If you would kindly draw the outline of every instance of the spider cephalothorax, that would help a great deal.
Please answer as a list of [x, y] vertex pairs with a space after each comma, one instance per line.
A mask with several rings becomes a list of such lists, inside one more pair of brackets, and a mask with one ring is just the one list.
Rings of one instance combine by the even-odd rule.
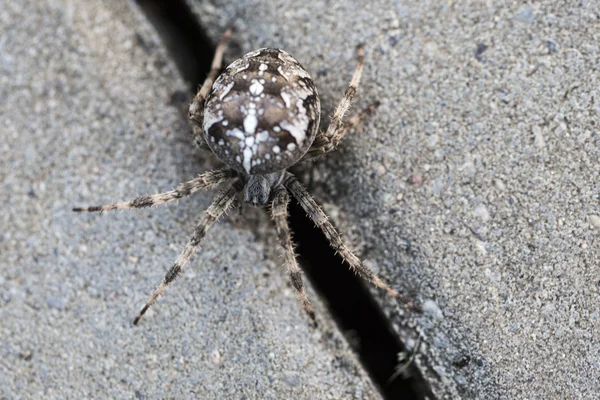
[[232, 63], [218, 76], [227, 40], [230, 35], [229, 30], [217, 48], [209, 75], [190, 105], [189, 114], [196, 143], [203, 149], [209, 149], [228, 167], [204, 173], [168, 192], [138, 198], [129, 202], [75, 209], [73, 211], [100, 211], [148, 207], [184, 197], [200, 190], [210, 188], [228, 181], [233, 181], [227, 188], [218, 194], [199, 222], [184, 250], [175, 261], [160, 285], [133, 322], [138, 323], [141, 317], [172, 281], [180, 274], [185, 263], [190, 259], [211, 225], [233, 204], [237, 193], [243, 192], [244, 201], [255, 206], [270, 205], [278, 236], [284, 251], [284, 260], [292, 285], [298, 292], [307, 312], [315, 319], [305, 292], [300, 269], [296, 261], [287, 220], [287, 211], [290, 194], [297, 200], [313, 221], [323, 232], [333, 247], [355, 272], [413, 308], [413, 304], [388, 286], [357, 258], [342, 240], [322, 210], [306, 190], [287, 169], [296, 163], [323, 155], [336, 148], [350, 124], [344, 124], [343, 118], [355, 93], [362, 72], [363, 50], [359, 47], [358, 64], [346, 93], [334, 113], [327, 131], [318, 133], [320, 106], [317, 90], [308, 72], [288, 53], [280, 49], [264, 48], [247, 54]]

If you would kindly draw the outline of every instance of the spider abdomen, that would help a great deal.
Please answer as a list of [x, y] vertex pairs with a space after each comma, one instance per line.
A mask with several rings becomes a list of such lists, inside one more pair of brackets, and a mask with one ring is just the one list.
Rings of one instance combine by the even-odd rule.
[[204, 136], [208, 145], [218, 158], [233, 169], [252, 175], [266, 174], [286, 169], [298, 161], [310, 147], [317, 133], [320, 117], [320, 103], [316, 88], [308, 72], [288, 53], [279, 49], [265, 48], [248, 53], [229, 65], [215, 81], [205, 103], [203, 126]]

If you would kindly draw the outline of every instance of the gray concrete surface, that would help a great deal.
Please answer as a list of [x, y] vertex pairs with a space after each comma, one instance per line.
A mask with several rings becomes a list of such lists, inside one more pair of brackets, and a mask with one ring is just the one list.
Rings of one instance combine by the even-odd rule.
[[241, 399], [316, 398], [379, 398], [335, 327], [327, 323], [326, 312], [310, 291], [316, 311], [324, 317], [318, 330], [311, 327], [281, 268], [279, 254], [269, 219], [257, 210], [239, 218], [235, 213], [213, 227], [201, 253], [137, 328], [130, 323], [181, 248], [212, 195], [205, 192], [178, 204], [142, 211], [95, 215], [73, 214], [70, 207], [125, 199], [170, 188], [210, 167], [211, 161], [194, 148], [184, 116], [170, 101], [172, 93], [186, 88], [149, 25], [132, 2], [58, 0], [50, 2], [29, 0], [21, 2], [1, 2], [0, 16], [0, 196], [0, 399], [164, 398]]
[[366, 43], [365, 75], [358, 93], [358, 108], [381, 101], [377, 114], [346, 140], [338, 153], [313, 166], [313, 189], [350, 240], [357, 244], [367, 261], [399, 289], [423, 301], [427, 313], [422, 317], [412, 317], [382, 294], [377, 294], [405, 342], [413, 345], [418, 331], [425, 341], [417, 361], [440, 398], [517, 399], [597, 399], [600, 392], [600, 121], [600, 3], [596, 1], [538, 1], [527, 4], [515, 1], [332, 1], [328, 2], [189, 0], [214, 39], [230, 24], [238, 30], [234, 37], [239, 53], [263, 46], [281, 47], [292, 53], [315, 77], [326, 115], [331, 113], [354, 69], [354, 46]]

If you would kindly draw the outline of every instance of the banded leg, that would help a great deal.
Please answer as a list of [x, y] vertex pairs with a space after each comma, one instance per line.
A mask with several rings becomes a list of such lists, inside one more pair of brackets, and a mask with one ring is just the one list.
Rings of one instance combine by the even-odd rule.
[[188, 262], [201, 242], [208, 230], [231, 205], [235, 198], [236, 193], [241, 189], [236, 181], [229, 189], [223, 191], [217, 195], [208, 209], [207, 209], [194, 230], [192, 236], [185, 247], [183, 251], [175, 261], [172, 266], [166, 274], [163, 281], [154, 292], [149, 300], [134, 320], [134, 324], [137, 325], [141, 318], [168, 286], [182, 271], [183, 266]]
[[231, 35], [231, 31], [229, 28], [223, 35], [222, 39], [217, 46], [215, 52], [211, 66], [211, 70], [190, 105], [188, 115], [192, 123], [192, 131], [194, 139], [198, 146], [203, 149], [209, 149], [204, 139], [202, 126], [203, 120], [204, 102], [214, 81], [217, 77], [222, 65], [223, 54], [225, 53], [227, 43]]
[[343, 120], [345, 114], [348, 110], [355, 95], [362, 74], [364, 57], [364, 50], [361, 44], [358, 48], [357, 65], [349, 86], [346, 90], [344, 96], [336, 108], [326, 132], [318, 134], [313, 144], [301, 161], [304, 161], [324, 155], [336, 148], [347, 130]]
[[318, 228], [322, 230], [331, 245], [342, 257], [349, 265], [353, 271], [376, 286], [384, 290], [390, 295], [396, 298], [410, 308], [416, 311], [421, 311], [412, 301], [401, 295], [386, 284], [371, 270], [361, 262], [359, 258], [352, 252], [342, 240], [339, 234], [328, 219], [327, 215], [322, 210], [305, 188], [300, 184], [293, 175], [288, 172], [284, 181], [284, 185], [307, 213], [310, 219], [315, 223]]
[[289, 274], [292, 285], [299, 295], [300, 299], [303, 303], [306, 311], [312, 320], [315, 321], [315, 315], [307, 298], [299, 266], [298, 266], [291, 237], [291, 232], [288, 225], [287, 218], [288, 213], [287, 210], [289, 202], [289, 195], [286, 190], [282, 188], [274, 196], [272, 203], [271, 211], [272, 217], [275, 223], [277, 234], [284, 251], [284, 264]]
[[90, 207], [78, 207], [72, 209], [76, 212], [97, 212], [128, 209], [135, 208], [144, 208], [180, 199], [203, 189], [208, 189], [235, 177], [236, 173], [233, 170], [226, 168], [206, 172], [187, 182], [181, 184], [173, 190], [162, 193], [140, 197], [128, 202], [124, 202], [107, 205], [94, 206]]
[[[377, 108], [380, 104], [379, 102], [375, 102], [360, 112], [355, 114], [346, 121], [343, 124], [341, 128], [340, 141], [346, 133], [356, 128], [361, 122], [374, 113]], [[316, 138], [308, 152], [301, 161], [302, 162], [315, 160], [319, 157], [324, 155], [323, 149], [330, 144], [330, 141], [326, 140], [324, 134], [319, 134]], [[339, 140], [333, 147], [331, 151], [335, 149], [339, 143]]]

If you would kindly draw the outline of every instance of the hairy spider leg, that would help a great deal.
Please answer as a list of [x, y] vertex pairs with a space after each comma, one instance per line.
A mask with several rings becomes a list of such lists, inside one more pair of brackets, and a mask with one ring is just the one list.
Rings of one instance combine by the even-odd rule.
[[90, 207], [77, 207], [72, 210], [76, 212], [98, 212], [150, 207], [168, 202], [173, 200], [177, 200], [192, 194], [200, 190], [209, 189], [230, 179], [235, 177], [236, 173], [232, 170], [228, 168], [224, 168], [206, 172], [191, 180], [181, 184], [174, 189], [167, 192], [139, 197], [131, 201]]
[[227, 43], [231, 35], [231, 29], [228, 29], [223, 35], [221, 40], [217, 46], [213, 58], [210, 71], [190, 105], [189, 109], [188, 116], [192, 123], [192, 133], [195, 143], [202, 149], [210, 150], [204, 138], [202, 126], [203, 122], [204, 102], [222, 66], [223, 55], [227, 47]]
[[271, 209], [271, 214], [275, 224], [280, 243], [284, 251], [284, 265], [288, 271], [290, 280], [300, 299], [303, 303], [306, 311], [312, 320], [316, 321], [315, 315], [309, 302], [306, 293], [300, 269], [297, 262], [290, 230], [287, 219], [288, 213], [288, 206], [290, 198], [285, 188], [281, 187], [275, 193], [273, 197]]
[[403, 303], [409, 308], [419, 312], [420, 310], [412, 301], [401, 295], [384, 282], [355, 255], [342, 240], [339, 234], [333, 226], [326, 215], [308, 192], [296, 178], [292, 174], [288, 172], [284, 181], [284, 185], [298, 202], [318, 228], [324, 233], [331, 246], [349, 265], [353, 271], [376, 286], [384, 290], [390, 295], [396, 298]]
[[242, 187], [239, 181], [235, 181], [228, 189], [222, 191], [216, 195], [212, 203], [203, 215], [193, 232], [192, 236], [181, 253], [166, 274], [164, 280], [156, 289], [149, 300], [134, 320], [134, 325], [137, 325], [144, 314], [149, 309], [159, 296], [161, 296], [167, 287], [182, 271], [183, 266], [188, 262], [201, 242], [208, 230], [227, 210], [231, 206], [235, 199], [235, 195], [240, 191]]
[[[330, 123], [326, 131], [318, 133], [311, 147], [302, 159], [304, 161], [327, 154], [336, 148], [348, 129], [348, 124], [344, 124], [344, 116], [350, 107], [351, 102], [355, 95], [362, 74], [364, 57], [364, 50], [361, 44], [357, 49], [357, 65], [351, 81], [333, 115]], [[353, 121], [349, 121], [351, 126]]]

